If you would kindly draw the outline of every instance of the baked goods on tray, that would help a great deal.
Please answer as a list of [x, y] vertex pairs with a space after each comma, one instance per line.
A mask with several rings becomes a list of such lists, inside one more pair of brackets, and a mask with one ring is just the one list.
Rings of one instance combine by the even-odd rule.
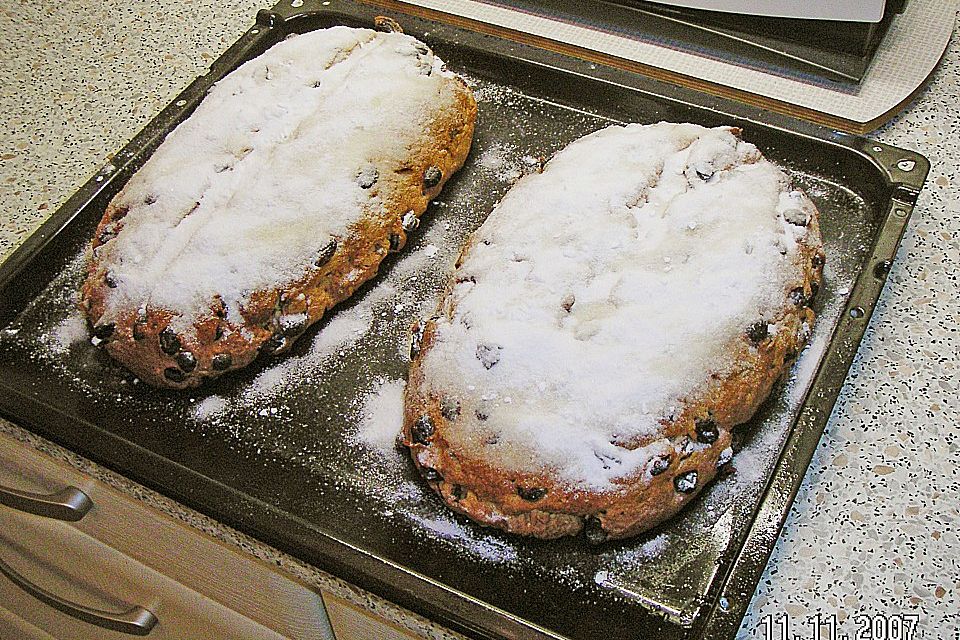
[[415, 328], [405, 402], [404, 439], [421, 474], [453, 509], [481, 523], [519, 534], [548, 538], [585, 532], [591, 542], [633, 536], [676, 514], [732, 459], [731, 428], [748, 420], [798, 354], [810, 332], [815, 315], [808, 305], [819, 289], [824, 259], [816, 209], [807, 196], [734, 129], [663, 123], [652, 125], [612, 126], [578, 140], [556, 155], [541, 172], [518, 181], [467, 243], [435, 316]]
[[423, 43], [402, 34], [336, 27], [288, 38], [220, 80], [188, 119], [176, 128], [108, 206], [93, 240], [88, 275], [81, 292], [81, 306], [96, 336], [113, 357], [151, 385], [184, 389], [248, 364], [262, 351], [283, 352], [329, 309], [374, 275], [386, 253], [401, 249], [410, 230], [470, 150], [477, 106], [470, 91]]

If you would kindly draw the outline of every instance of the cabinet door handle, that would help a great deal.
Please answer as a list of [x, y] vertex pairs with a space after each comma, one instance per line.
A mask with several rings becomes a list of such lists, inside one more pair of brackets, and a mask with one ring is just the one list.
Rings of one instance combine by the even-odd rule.
[[84, 492], [75, 487], [68, 487], [51, 494], [40, 494], [21, 491], [0, 485], [0, 503], [21, 511], [49, 518], [67, 521], [78, 521], [92, 508], [93, 502]]
[[135, 606], [124, 612], [114, 613], [91, 608], [65, 600], [30, 581], [0, 559], [0, 572], [20, 588], [37, 599], [58, 610], [77, 619], [107, 629], [137, 636], [147, 636], [158, 622], [156, 616], [145, 608]]

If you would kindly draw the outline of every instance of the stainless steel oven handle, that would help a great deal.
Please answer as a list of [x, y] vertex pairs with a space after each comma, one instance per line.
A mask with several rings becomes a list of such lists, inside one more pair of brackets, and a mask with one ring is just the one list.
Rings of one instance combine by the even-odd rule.
[[124, 612], [118, 613], [108, 612], [87, 607], [64, 599], [31, 582], [6, 563], [0, 558], [0, 572], [25, 592], [52, 607], [79, 620], [107, 629], [137, 636], [147, 636], [159, 621], [155, 615], [143, 607], [135, 606]]
[[68, 487], [51, 494], [40, 494], [22, 491], [0, 485], [0, 504], [25, 512], [49, 518], [67, 521], [78, 521], [92, 508], [93, 502], [84, 492], [75, 487]]

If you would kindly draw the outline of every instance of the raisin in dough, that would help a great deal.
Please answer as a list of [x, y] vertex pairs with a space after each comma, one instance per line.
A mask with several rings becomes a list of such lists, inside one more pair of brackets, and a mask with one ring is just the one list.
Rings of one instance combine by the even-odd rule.
[[731, 428], [749, 419], [808, 338], [815, 313], [808, 307], [821, 282], [824, 259], [815, 206], [785, 175], [733, 129], [664, 123], [609, 127], [568, 145], [539, 173], [519, 180], [467, 243], [435, 316], [414, 329], [409, 380], [405, 397], [404, 440], [424, 478], [453, 509], [481, 523], [524, 535], [553, 538], [585, 531], [592, 542], [635, 535], [676, 514], [732, 459]]
[[243, 65], [216, 84], [191, 117], [174, 130], [109, 205], [93, 239], [88, 277], [81, 290], [81, 307], [109, 354], [151, 385], [186, 388], [250, 363], [260, 351], [275, 353], [287, 350], [298, 336], [373, 275], [387, 252], [399, 250], [428, 203], [464, 161], [471, 143], [477, 107], [469, 89], [423, 43], [402, 34], [336, 27], [289, 38]]

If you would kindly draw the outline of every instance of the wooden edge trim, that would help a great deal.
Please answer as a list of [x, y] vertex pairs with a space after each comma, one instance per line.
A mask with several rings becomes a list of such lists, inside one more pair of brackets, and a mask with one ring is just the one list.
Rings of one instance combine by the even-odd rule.
[[[367, 4], [501, 38], [635, 73], [716, 96], [805, 120], [833, 129], [861, 135], [871, 132], [890, 120], [898, 113], [925, 88], [939, 64], [935, 64], [930, 73], [910, 95], [886, 112], [867, 122], [861, 122], [829, 114], [783, 101], [639, 62], [539, 36], [487, 23], [474, 19], [408, 3], [401, 0], [362, 0]], [[941, 61], [946, 49], [940, 55]]]

